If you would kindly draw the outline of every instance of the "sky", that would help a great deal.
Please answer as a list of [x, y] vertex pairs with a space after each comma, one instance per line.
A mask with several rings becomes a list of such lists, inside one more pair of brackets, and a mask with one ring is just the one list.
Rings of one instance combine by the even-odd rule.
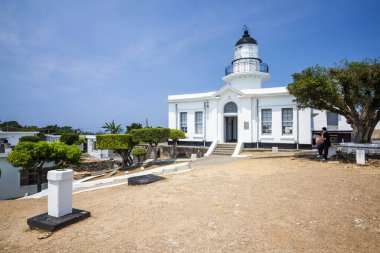
[[329, 67], [344, 59], [354, 61], [380, 57], [380, 0], [349, 1], [325, 0], [302, 1], [238, 0], [231, 1], [193, 0], [119, 0], [96, 1], [72, 0], [58, 1], [44, 0], [0, 0], [0, 118], [1, 122], [15, 120], [24, 125], [46, 126], [50, 124], [67, 125], [87, 131], [97, 131], [104, 123], [114, 120], [124, 126], [133, 122], [145, 123], [147, 117], [151, 126], [166, 126], [168, 117], [166, 99], [168, 95], [214, 91], [220, 89], [224, 84], [222, 79], [225, 67], [232, 62], [235, 42], [241, 38], [244, 24], [249, 27], [251, 36], [258, 41], [260, 58], [269, 65], [271, 79], [263, 87], [285, 86], [292, 82], [292, 74], [317, 64]]

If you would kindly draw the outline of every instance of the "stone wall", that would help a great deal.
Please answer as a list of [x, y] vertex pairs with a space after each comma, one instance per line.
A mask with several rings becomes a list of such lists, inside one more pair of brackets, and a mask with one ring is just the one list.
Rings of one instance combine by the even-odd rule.
[[[208, 149], [208, 147], [187, 146], [177, 146], [176, 150], [176, 154], [175, 157], [178, 158], [190, 158], [192, 153], [193, 154], [197, 154], [198, 159], [199, 158], [204, 156]], [[160, 152], [160, 156], [169, 157], [171, 157], [173, 146], [169, 145], [161, 145], [159, 146]]]
[[81, 172], [86, 171], [90, 172], [95, 171], [99, 171], [113, 169], [114, 167], [114, 161], [112, 160], [105, 160], [101, 161], [87, 162], [83, 162], [78, 166], [73, 166], [72, 169], [77, 172]]

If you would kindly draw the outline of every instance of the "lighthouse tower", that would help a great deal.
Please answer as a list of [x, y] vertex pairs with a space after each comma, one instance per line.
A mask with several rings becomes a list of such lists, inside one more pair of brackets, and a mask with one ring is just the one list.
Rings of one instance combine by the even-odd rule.
[[242, 38], [238, 40], [235, 46], [234, 53], [234, 59], [229, 66], [225, 67], [225, 75], [223, 78], [224, 81], [229, 84], [233, 87], [244, 92], [244, 90], [257, 89], [262, 88], [262, 83], [270, 79], [269, 69], [267, 64], [263, 63], [259, 56], [259, 50], [258, 45], [256, 40], [250, 36], [247, 26], [244, 26], [244, 32]]

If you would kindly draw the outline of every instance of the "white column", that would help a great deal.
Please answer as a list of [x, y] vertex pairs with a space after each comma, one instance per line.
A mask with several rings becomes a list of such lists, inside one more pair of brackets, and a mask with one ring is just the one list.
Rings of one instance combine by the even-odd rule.
[[72, 213], [72, 191], [73, 171], [70, 169], [65, 169], [63, 170], [53, 170], [49, 171], [47, 176], [48, 182], [48, 215], [55, 217], [59, 217], [68, 214]]
[[356, 163], [359, 164], [365, 164], [365, 150], [360, 149], [356, 149]]

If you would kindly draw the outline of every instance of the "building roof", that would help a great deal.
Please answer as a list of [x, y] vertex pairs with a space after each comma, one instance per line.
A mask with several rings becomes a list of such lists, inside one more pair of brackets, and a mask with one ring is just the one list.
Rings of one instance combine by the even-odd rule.
[[289, 94], [287, 88], [285, 87], [263, 88], [255, 89], [251, 89], [237, 90], [229, 85], [225, 85], [220, 89], [221, 90], [204, 93], [187, 94], [175, 95], [169, 95], [168, 98], [167, 102], [178, 101], [199, 100], [213, 98], [217, 98], [218, 95], [228, 89], [239, 93], [243, 95], [244, 96], [265, 96], [280, 95]]
[[238, 46], [244, 44], [256, 44], [256, 45], [258, 44], [256, 40], [254, 38], [250, 37], [249, 32], [247, 28], [245, 28], [242, 38], [238, 41], [236, 42], [235, 46]]

